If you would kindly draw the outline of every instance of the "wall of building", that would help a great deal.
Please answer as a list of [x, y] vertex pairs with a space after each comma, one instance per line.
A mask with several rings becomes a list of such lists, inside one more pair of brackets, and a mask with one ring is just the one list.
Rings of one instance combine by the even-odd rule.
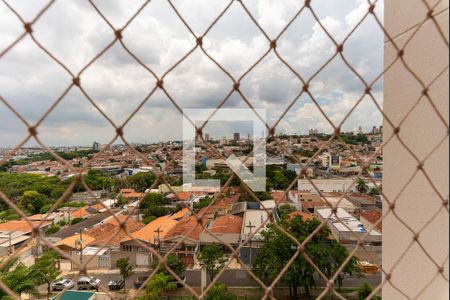
[[[425, 253], [424, 249], [434, 261], [444, 266], [444, 275], [447, 279], [449, 275], [448, 269], [449, 237], [448, 211], [444, 209], [437, 213], [443, 206], [443, 202], [420, 170], [414, 178], [410, 179], [417, 169], [418, 163], [397, 138], [395, 138], [384, 147], [384, 170], [383, 191], [388, 199], [393, 200], [398, 196], [395, 207], [396, 215], [389, 213], [383, 222], [383, 268], [391, 274], [390, 283], [383, 285], [383, 299], [408, 299], [398, 291], [399, 289], [411, 299], [432, 299], [441, 300], [449, 298], [448, 281], [438, 274], [438, 268]], [[401, 125], [399, 136], [417, 157], [422, 160], [447, 136], [446, 141], [434, 151], [424, 164], [424, 168], [439, 193], [448, 199], [449, 185], [448, 181], [449, 163], [448, 132], [429, 102], [424, 98]], [[404, 58], [410, 67], [425, 84], [429, 84], [441, 71], [447, 69], [433, 84], [428, 93], [448, 125], [449, 106], [448, 73], [448, 47], [439, 34], [432, 19], [428, 19], [409, 43], [404, 52]], [[418, 101], [423, 89], [402, 63], [398, 62], [391, 67], [384, 77], [384, 112], [397, 127], [410, 108]], [[401, 48], [426, 18], [428, 11], [422, 0], [385, 1], [385, 28]], [[440, 1], [425, 0], [431, 5], [439, 3], [434, 9], [435, 18], [443, 30], [448, 42], [448, 0]], [[397, 51], [388, 40], [385, 45], [385, 66], [390, 65], [397, 55]], [[402, 222], [406, 223], [416, 233], [426, 226], [417, 239], [422, 243], [424, 250], [416, 243], [405, 253], [412, 241], [414, 235]], [[393, 128], [385, 118], [384, 125], [384, 141], [388, 140], [394, 132]], [[387, 202], [383, 202], [383, 208], [385, 215], [389, 208]], [[401, 190], [410, 181], [408, 188]]]

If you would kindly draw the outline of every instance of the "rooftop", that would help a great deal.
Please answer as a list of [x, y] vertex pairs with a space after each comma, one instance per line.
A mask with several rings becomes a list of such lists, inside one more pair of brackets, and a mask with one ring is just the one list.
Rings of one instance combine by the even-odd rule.
[[298, 216], [300, 216], [301, 217], [303, 221], [311, 220], [315, 218], [314, 216], [308, 213], [306, 213], [298, 211], [294, 211], [288, 215], [288, 219], [291, 220]]
[[208, 228], [212, 233], [220, 234], [233, 233], [239, 234], [242, 230], [243, 218], [237, 216], [231, 215], [227, 215], [216, 218], [213, 222], [212, 221]]
[[[321, 218], [327, 220], [328, 218], [327, 222], [334, 227], [340, 232], [361, 232], [363, 233], [367, 231], [363, 224], [353, 216], [343, 209], [338, 207], [336, 215], [332, 214], [332, 208], [321, 208], [316, 210], [316, 214]], [[381, 235], [380, 233], [375, 231], [371, 231], [370, 235]]]
[[124, 222], [126, 222], [126, 226], [128, 233], [133, 233], [143, 228], [144, 224], [136, 220], [132, 219], [127, 219], [127, 216], [121, 214], [117, 216], [120, 221], [118, 222], [113, 216], [103, 224], [98, 225], [93, 227], [86, 231], [86, 234], [96, 239], [93, 244], [100, 245], [106, 245], [119, 246], [122, 239], [123, 239], [129, 236], [124, 230], [120, 228], [119, 222]]
[[[80, 235], [79, 234], [75, 234], [71, 236], [61, 240], [55, 244], [57, 245], [55, 246], [66, 246], [71, 248], [76, 249], [80, 248], [78, 244], [77, 244], [80, 239]], [[92, 237], [86, 234], [83, 234], [82, 239], [83, 247], [86, 247], [91, 244], [96, 240]]]
[[[173, 227], [177, 225], [177, 221], [168, 216], [164, 216], [156, 219], [145, 226], [139, 230], [131, 234], [133, 238], [152, 244], [155, 244], [155, 240], [157, 237], [157, 230], [159, 230], [159, 238], [161, 239], [165, 238], [168, 233]], [[131, 240], [131, 237], [127, 236], [120, 242], [123, 242]]]
[[[195, 216], [191, 216], [184, 219], [179, 222], [172, 228], [169, 231], [164, 238], [165, 240], [179, 236], [185, 236], [190, 239], [198, 241], [200, 234], [204, 229], [202, 225], [197, 222], [197, 218]], [[205, 223], [207, 219], [205, 216], [203, 219], [203, 223]]]
[[181, 219], [186, 216], [190, 214], [190, 210], [188, 208], [184, 208], [179, 211], [175, 213], [171, 216], [172, 219], [177, 220]]
[[89, 228], [93, 226], [110, 217], [112, 217], [110, 213], [106, 211], [95, 215], [85, 220], [74, 225], [69, 226], [50, 236], [54, 237], [65, 238], [73, 235], [83, 228]]
[[[378, 210], [370, 210], [368, 211], [364, 211], [360, 213], [360, 217], [362, 217], [372, 224], [374, 224], [381, 219], [382, 215], [382, 212]], [[382, 231], [382, 222], [381, 222], [375, 226], [376, 231], [377, 230]]]
[[50, 225], [50, 222], [45, 222], [41, 224], [41, 221], [32, 221], [28, 222], [24, 220], [14, 220], [3, 223], [0, 224], [0, 231], [11, 231], [15, 232], [16, 231], [20, 231], [26, 233], [24, 234], [29, 233], [32, 231], [32, 227], [38, 226], [41, 228]]

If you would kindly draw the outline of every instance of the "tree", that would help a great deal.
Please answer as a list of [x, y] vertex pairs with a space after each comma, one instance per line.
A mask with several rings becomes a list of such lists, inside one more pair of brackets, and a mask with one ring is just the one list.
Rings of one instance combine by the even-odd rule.
[[203, 268], [206, 268], [206, 270], [209, 275], [211, 280], [213, 280], [221, 269], [223, 268], [227, 260], [224, 255], [223, 247], [219, 244], [213, 243], [204, 247], [198, 257], [198, 261]]
[[[30, 269], [24, 265], [20, 261], [18, 264], [18, 258], [14, 258], [5, 265], [0, 271], [0, 278], [3, 282], [7, 286], [14, 292], [20, 295], [22, 293], [35, 293], [37, 284], [36, 279], [30, 276]], [[0, 288], [0, 297], [2, 298], [6, 296], [6, 293]]]
[[205, 298], [205, 300], [235, 300], [237, 299], [236, 295], [233, 294], [229, 291], [227, 286], [223, 284], [214, 284], [208, 292]]
[[168, 256], [167, 261], [167, 266], [175, 273], [181, 278], [183, 277], [186, 269], [186, 265], [185, 264], [177, 255], [173, 254], [172, 254]]
[[152, 185], [156, 178], [155, 174], [154, 174], [150, 172], [141, 172], [127, 178], [126, 181], [128, 186], [132, 187], [136, 190], [142, 192], [143, 192]]
[[[269, 283], [274, 280], [295, 254], [297, 250], [297, 244], [288, 237], [279, 229], [270, 224], [267, 231], [262, 232], [263, 240], [263, 245], [258, 254], [253, 265], [253, 271], [264, 281]], [[338, 269], [348, 256], [347, 249], [334, 240], [328, 240], [330, 232], [326, 226], [317, 231], [305, 246], [305, 252], [326, 276], [331, 277]], [[290, 295], [298, 298], [298, 288], [302, 287], [307, 295], [310, 295], [311, 288], [315, 286], [314, 275], [316, 271], [306, 259], [303, 255], [299, 255], [292, 263], [281, 279], [280, 283], [289, 286]], [[298, 216], [289, 221], [285, 219], [281, 222], [281, 226], [301, 243], [313, 233], [317, 230], [321, 223], [317, 219], [305, 220]], [[340, 284], [346, 274], [350, 275], [358, 273], [358, 269], [355, 258], [352, 258], [339, 275], [336, 281]]]
[[45, 232], [45, 235], [48, 236], [53, 234], [59, 231], [62, 228], [59, 225], [55, 224], [51, 225]]
[[51, 289], [51, 283], [56, 279], [57, 279], [61, 272], [57, 267], [57, 263], [59, 256], [57, 252], [53, 251], [49, 251], [44, 253], [41, 257], [37, 259], [35, 263], [30, 269], [30, 276], [34, 278], [38, 282], [37, 286], [43, 284], [47, 284], [48, 295], [50, 295]]
[[200, 200], [198, 203], [194, 203], [193, 206], [194, 211], [197, 212], [203, 208], [208, 206], [213, 200], [213, 199], [209, 197], [205, 197], [201, 199]]
[[2, 281], [12, 290], [16, 293], [20, 295], [22, 293], [27, 293], [31, 294], [36, 293], [36, 289], [37, 285], [36, 278], [32, 278], [30, 275], [30, 271], [28, 267], [19, 262], [13, 270], [8, 272], [2, 276]]
[[367, 185], [363, 179], [359, 178], [356, 183], [356, 188], [358, 191], [359, 192], [363, 194], [367, 193], [369, 189], [368, 185]]
[[117, 259], [116, 266], [118, 269], [119, 267], [120, 273], [124, 281], [124, 291], [126, 296], [126, 281], [133, 273], [133, 266], [130, 264], [128, 256], [127, 258], [122, 258], [118, 260]]
[[156, 300], [161, 299], [161, 295], [163, 292], [175, 290], [177, 287], [175, 283], [171, 281], [171, 277], [164, 273], [165, 272], [161, 272], [156, 274], [152, 277], [152, 278], [147, 284], [145, 290], [145, 295], [144, 299], [147, 300]]
[[24, 208], [26, 210], [33, 214], [39, 213], [42, 208], [43, 207], [47, 204], [48, 200], [46, 196], [34, 190], [30, 191], [25, 191], [22, 196], [20, 200], [20, 206]]
[[368, 193], [369, 195], [373, 196], [380, 195], [380, 194], [377, 188], [374, 187], [370, 189]]
[[[100, 190], [112, 187], [114, 184], [114, 180], [111, 178], [104, 176], [102, 172], [99, 170], [94, 170], [92, 168], [84, 178], [85, 181], [89, 188], [93, 190]], [[81, 190], [85, 190], [83, 186], [80, 186]]]
[[162, 196], [161, 194], [155, 193], [148, 193], [142, 200], [140, 203], [140, 208], [143, 209], [147, 209], [151, 207], [165, 205], [169, 204], [169, 201]]
[[[369, 284], [365, 283], [363, 283], [360, 287], [358, 291], [358, 300], [364, 300], [372, 293], [373, 289]], [[380, 300], [382, 299], [378, 296], [374, 296], [370, 299], [375, 300]]]
[[281, 219], [285, 219], [290, 213], [297, 211], [297, 210], [294, 206], [289, 204], [284, 204], [286, 205], [280, 205], [278, 209], [278, 213]]

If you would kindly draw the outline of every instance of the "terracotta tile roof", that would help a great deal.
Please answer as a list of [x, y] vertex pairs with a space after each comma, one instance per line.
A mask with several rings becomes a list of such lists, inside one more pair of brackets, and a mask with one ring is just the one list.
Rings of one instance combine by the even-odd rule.
[[133, 193], [136, 191], [133, 189], [125, 188], [127, 189], [122, 189], [121, 188], [120, 193], [125, 194], [129, 193]]
[[188, 200], [191, 196], [191, 193], [187, 192], [181, 192], [177, 193], [177, 195], [179, 199], [179, 200], [184, 201]]
[[[140, 240], [151, 244], [155, 244], [156, 233], [155, 232], [159, 227], [160, 233], [160, 239], [165, 238], [169, 231], [177, 225], [177, 221], [167, 216], [163, 216], [156, 219], [137, 231], [132, 234], [133, 238], [139, 239]], [[121, 242], [128, 241], [132, 239], [127, 235]]]
[[287, 198], [284, 192], [282, 191], [273, 191], [272, 190], [271, 195], [273, 199], [276, 203], [287, 203]]
[[[116, 246], [116, 247], [120, 245], [120, 241], [130, 236], [126, 232], [121, 229], [118, 222], [115, 218], [111, 218], [103, 224], [93, 227], [85, 232], [96, 240], [91, 244], [102, 245], [107, 245]], [[140, 222], [133, 219], [128, 219], [126, 222], [126, 226], [127, 230], [130, 234], [135, 232], [143, 228], [144, 224]], [[124, 222], [127, 216], [123, 215], [117, 215], [120, 222]]]
[[144, 195], [143, 193], [133, 192], [134, 193], [129, 193], [123, 194], [123, 197], [127, 199], [132, 198], [140, 198]]
[[[32, 228], [28, 222], [24, 220], [12, 220], [14, 221], [10, 221], [3, 223], [0, 224], [0, 231], [20, 231], [26, 233], [30, 233], [32, 230]], [[31, 221], [32, 226], [38, 226], [42, 222], [40, 221]], [[49, 222], [45, 222], [39, 227], [43, 227], [47, 226], [51, 223]]]
[[79, 218], [83, 218], [88, 216], [92, 214], [87, 211], [87, 209], [90, 207], [88, 206], [84, 206], [74, 211], [69, 215], [71, 215], [71, 219]]
[[294, 211], [288, 215], [288, 219], [291, 220], [298, 216], [300, 216], [301, 217], [303, 221], [311, 220], [315, 218], [314, 216], [308, 213], [306, 213], [298, 211]]
[[[75, 234], [75, 235], [68, 237], [56, 243], [56, 246], [66, 246], [70, 247], [74, 249], [79, 249], [79, 245], [77, 245], [77, 240], [81, 239], [79, 234]], [[95, 240], [95, 238], [83, 233], [82, 240], [83, 244], [83, 248], [84, 247], [91, 245]]]
[[[200, 233], [205, 229], [202, 225], [197, 222], [197, 218], [195, 216], [191, 216], [185, 219], [184, 219], [179, 222], [170, 230], [168, 232], [165, 236], [164, 239], [165, 240], [179, 236], [185, 236], [191, 239], [198, 241], [199, 239]], [[204, 217], [203, 220], [203, 224], [205, 224], [208, 218]]]
[[239, 234], [242, 230], [243, 218], [237, 216], [231, 215], [227, 215], [219, 217], [213, 221], [211, 225], [208, 229], [213, 233], [223, 234], [228, 233], [235, 233]]
[[190, 210], [188, 208], [184, 208], [182, 209], [171, 216], [172, 219], [177, 220], [178, 220], [188, 215], [190, 215]]
[[91, 208], [96, 210], [97, 211], [101, 211], [106, 210], [106, 206], [100, 203], [97, 204], [88, 206]]
[[237, 202], [239, 198], [239, 195], [232, 195], [234, 196], [230, 196], [219, 199], [214, 205], [220, 207], [227, 207]]
[[[380, 211], [376, 210], [371, 210], [369, 211], [364, 211], [360, 213], [360, 217], [362, 217], [372, 224], [374, 224], [382, 217], [382, 213]], [[382, 222], [381, 222], [374, 228], [380, 231], [382, 231]]]
[[198, 217], [199, 216], [203, 216], [206, 217], [207, 215], [214, 214], [216, 212], [217, 208], [215, 205], [211, 205], [210, 207], [204, 207], [197, 212]]

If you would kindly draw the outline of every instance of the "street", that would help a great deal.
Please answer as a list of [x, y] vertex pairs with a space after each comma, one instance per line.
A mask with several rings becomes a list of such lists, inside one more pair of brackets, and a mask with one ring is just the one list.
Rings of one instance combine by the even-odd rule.
[[[240, 290], [259, 288], [259, 285], [253, 280], [249, 274], [242, 270], [226, 270], [219, 279], [218, 281], [223, 283], [230, 287]], [[368, 283], [370, 286], [375, 287], [381, 282], [381, 271], [374, 274], [366, 274], [365, 276], [358, 278], [344, 278], [343, 287], [350, 288], [355, 288], [359, 287], [364, 283]], [[108, 290], [108, 283], [112, 280], [118, 280], [123, 278], [120, 275], [117, 270], [106, 270], [101, 273], [92, 274], [92, 276], [101, 280], [101, 286]], [[200, 288], [200, 270], [187, 270], [186, 272], [187, 278], [186, 283], [192, 287], [196, 288]], [[126, 286], [127, 290], [134, 289], [133, 284], [139, 276], [150, 276], [150, 271], [143, 271], [141, 270], [134, 273], [126, 282]], [[326, 285], [325, 280], [316, 277], [316, 284], [318, 288], [325, 287]], [[46, 293], [47, 289], [47, 285], [42, 285], [37, 289], [42, 293]], [[64, 277], [66, 278], [74, 278], [75, 274], [69, 274]], [[184, 293], [181, 289], [179, 292]], [[77, 288], [75, 284], [75, 289]]]

